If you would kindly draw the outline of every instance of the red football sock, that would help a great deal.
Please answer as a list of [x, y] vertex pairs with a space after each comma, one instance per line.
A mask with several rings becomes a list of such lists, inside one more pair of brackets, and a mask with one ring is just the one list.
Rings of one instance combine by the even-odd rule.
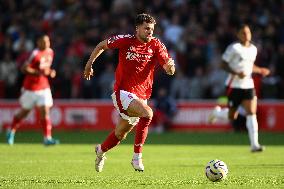
[[44, 118], [46, 119], [42, 119], [41, 118], [40, 123], [43, 128], [44, 139], [45, 138], [50, 138], [48, 139], [52, 138], [52, 133], [51, 129], [52, 131], [52, 127], [51, 120], [48, 118]]
[[101, 145], [101, 150], [104, 152], [106, 152], [120, 143], [120, 141], [115, 135], [115, 131], [112, 131]]
[[150, 125], [151, 121], [151, 119], [142, 117], [143, 118], [140, 118], [139, 122], [136, 126], [135, 142], [134, 147], [134, 152], [137, 153], [142, 153], [142, 147], [145, 142], [146, 138], [147, 138], [148, 130], [148, 126]]
[[11, 125], [11, 130], [12, 132], [16, 132], [16, 131], [19, 126], [19, 124], [21, 121], [22, 120], [16, 117], [14, 117]]

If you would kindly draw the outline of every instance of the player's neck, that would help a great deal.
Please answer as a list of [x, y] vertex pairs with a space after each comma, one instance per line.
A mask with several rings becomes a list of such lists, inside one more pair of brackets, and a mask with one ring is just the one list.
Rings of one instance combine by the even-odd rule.
[[41, 51], [43, 51], [47, 49], [49, 48], [37, 48]]
[[142, 39], [136, 34], [135, 35], [136, 38], [139, 42], [144, 43], [148, 43]]
[[251, 41], [245, 41], [240, 43], [245, 47], [249, 47], [251, 43], [249, 42]]

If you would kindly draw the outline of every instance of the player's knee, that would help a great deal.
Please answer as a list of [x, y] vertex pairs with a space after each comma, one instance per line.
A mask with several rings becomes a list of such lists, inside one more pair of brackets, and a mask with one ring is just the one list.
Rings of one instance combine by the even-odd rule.
[[16, 114], [15, 117], [20, 120], [21, 119], [22, 119], [26, 118], [30, 111], [28, 110], [22, 110]]
[[153, 116], [153, 111], [150, 107], [145, 113], [145, 115], [143, 117], [147, 118], [151, 120], [152, 120]]

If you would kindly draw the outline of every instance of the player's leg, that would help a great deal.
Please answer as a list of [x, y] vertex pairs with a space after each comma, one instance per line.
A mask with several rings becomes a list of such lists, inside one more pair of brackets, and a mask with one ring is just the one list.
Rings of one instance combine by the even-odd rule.
[[20, 126], [21, 121], [25, 118], [26, 118], [29, 113], [34, 106], [35, 101], [34, 100], [34, 93], [33, 95], [30, 91], [24, 90], [22, 90], [22, 93], [19, 99], [19, 102], [21, 106], [21, 109], [14, 115], [12, 123], [10, 128], [8, 129], [7, 134], [7, 143], [11, 145], [14, 144], [14, 140], [15, 134], [17, 130]]
[[[104, 166], [105, 154], [106, 152], [120, 143], [121, 140], [125, 139], [127, 135], [133, 128], [135, 126], [139, 116], [140, 116], [140, 120], [136, 127], [135, 143], [134, 148], [134, 152], [132, 164], [135, 169], [143, 172], [144, 168], [142, 161], [142, 147], [146, 139], [148, 131], [148, 127], [152, 118], [153, 113], [150, 107], [143, 101], [138, 99], [139, 98], [134, 99], [133, 97], [129, 98], [128, 99], [129, 95], [122, 94], [123, 103], [121, 106], [127, 107], [127, 111], [123, 111], [123, 109], [119, 108], [120, 114], [123, 118], [120, 118], [119, 122], [114, 131], [112, 131], [101, 145], [100, 144], [96, 146], [96, 152], [97, 156], [96, 161], [96, 171], [101, 172]], [[117, 95], [114, 99], [114, 104], [117, 108], [118, 101], [117, 103], [118, 97]], [[147, 112], [150, 111], [150, 114]]]
[[104, 164], [106, 157], [105, 155], [107, 151], [108, 151], [119, 144], [121, 140], [125, 139], [128, 133], [132, 130], [133, 126], [134, 125], [129, 124], [128, 120], [127, 120], [120, 118], [119, 117], [119, 121], [115, 129], [115, 130], [112, 131], [104, 141], [102, 144], [98, 144], [95, 148], [96, 153], [97, 157], [96, 158], [95, 167], [97, 172], [101, 172], [103, 170]]
[[255, 96], [254, 95], [253, 99], [244, 100], [242, 103], [243, 106], [247, 113], [246, 118], [246, 124], [250, 141], [251, 147], [251, 151], [254, 152], [263, 151], [263, 147], [261, 146], [260, 145], [258, 139], [258, 124], [256, 116], [257, 106], [257, 97]]
[[43, 129], [44, 141], [44, 145], [52, 145], [59, 144], [59, 140], [53, 139], [52, 136], [52, 126], [50, 118], [50, 108], [52, 107], [53, 103], [53, 101], [50, 89], [46, 89], [36, 92], [36, 104], [39, 108], [40, 114], [40, 124]]
[[214, 123], [217, 119], [229, 120], [231, 121], [237, 118], [237, 109], [241, 102], [240, 97], [240, 90], [238, 89], [230, 88], [230, 89], [227, 95], [228, 95], [228, 107], [221, 108], [220, 106], [216, 106], [213, 110], [209, 116], [209, 120], [208, 118], [209, 123]]
[[18, 128], [19, 128], [20, 124], [21, 121], [25, 118], [26, 118], [30, 111], [30, 109], [21, 108], [14, 116], [13, 119], [11, 126], [11, 131], [15, 133]]
[[121, 140], [125, 139], [128, 133], [132, 130], [133, 126], [128, 123], [128, 121], [121, 118], [119, 118], [119, 121], [115, 129], [112, 131], [101, 145], [101, 148], [102, 152], [106, 152], [120, 143]]
[[130, 104], [127, 110], [128, 115], [131, 117], [140, 117], [138, 124], [136, 126], [135, 142], [134, 147], [134, 152], [137, 153], [142, 153], [142, 147], [146, 139], [148, 132], [148, 127], [150, 124], [153, 116], [153, 112], [151, 108], [143, 101], [139, 99], [134, 99]]
[[234, 107], [229, 107], [228, 112], [228, 119], [231, 121], [235, 120], [236, 118], [237, 120], [238, 114], [238, 110], [237, 112], [238, 108]]
[[50, 118], [50, 107], [48, 106], [41, 106], [39, 107], [40, 117], [40, 124], [43, 129], [44, 143], [44, 145], [52, 145], [59, 144], [59, 140], [53, 138], [52, 135], [52, 124]]
[[111, 95], [115, 108], [116, 108], [120, 115], [119, 121], [116, 127], [107, 137], [103, 142], [102, 144], [98, 144], [95, 148], [96, 154], [97, 155], [96, 160], [96, 170], [97, 172], [101, 172], [103, 168], [105, 159], [105, 154], [106, 152], [119, 144], [121, 140], [125, 139], [127, 135], [137, 123], [139, 119], [138, 117], [132, 117], [128, 116], [126, 111], [130, 104], [134, 99], [138, 99], [138, 97], [137, 96], [126, 91], [121, 90], [115, 92]]
[[17, 130], [20, 126], [21, 121], [29, 114], [30, 111], [31, 110], [22, 108], [14, 115], [13, 120], [11, 126], [8, 130], [7, 133], [7, 142], [9, 145], [13, 145], [14, 143], [15, 134]]
[[115, 107], [118, 111], [120, 115], [119, 121], [114, 131], [112, 131], [106, 139], [101, 145], [102, 151], [106, 152], [118, 144], [121, 140], [125, 139], [127, 135], [137, 123], [139, 119], [138, 117], [131, 117], [128, 115], [126, 110], [128, 109], [130, 105], [133, 100], [137, 99], [139, 98], [135, 95], [126, 91], [121, 90], [113, 93], [111, 96]]
[[222, 120], [226, 120], [230, 119], [228, 117], [229, 108], [226, 107], [222, 108], [219, 106], [215, 106], [214, 108], [209, 115], [208, 120], [209, 123], [211, 124], [215, 122], [220, 119]]
[[151, 122], [153, 116], [153, 112], [151, 108], [143, 101], [138, 99], [134, 99], [130, 104], [127, 110], [128, 115], [134, 117], [140, 117], [140, 119], [137, 125], [136, 126], [135, 140], [134, 147], [134, 153], [133, 158], [131, 163], [135, 170], [142, 171], [144, 171], [144, 167], [142, 161], [142, 148], [144, 144], [147, 137], [148, 132], [148, 128]]
[[239, 106], [237, 112], [238, 110], [238, 115], [236, 119], [232, 121], [232, 125], [235, 131], [238, 132], [239, 132], [245, 129], [246, 131], [246, 116], [247, 114], [244, 108], [242, 107], [244, 106]]

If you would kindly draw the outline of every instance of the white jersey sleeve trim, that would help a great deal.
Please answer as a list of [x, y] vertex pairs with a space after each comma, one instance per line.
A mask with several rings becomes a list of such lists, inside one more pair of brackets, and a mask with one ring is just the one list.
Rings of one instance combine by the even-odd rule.
[[26, 65], [30, 64], [36, 55], [37, 55], [39, 51], [40, 50], [36, 49], [34, 50], [33, 50], [30, 56], [24, 64], [25, 65]]

